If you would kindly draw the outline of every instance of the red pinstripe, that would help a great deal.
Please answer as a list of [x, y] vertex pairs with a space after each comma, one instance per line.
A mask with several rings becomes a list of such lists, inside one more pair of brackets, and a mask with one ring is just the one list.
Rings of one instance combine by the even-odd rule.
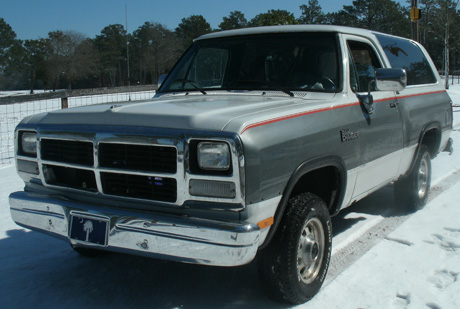
[[[248, 130], [253, 128], [270, 124], [286, 120], [326, 111], [349, 107], [359, 105], [359, 102], [354, 102], [352, 103], [335, 106], [317, 109], [305, 112], [302, 112], [284, 116], [261, 121], [250, 124], [245, 127], [240, 133], [240, 135]], [[399, 99], [420, 96], [424, 95], [442, 93], [447, 91], [445, 90], [439, 90], [441, 91], [428, 92], [416, 94], [397, 97]], [[392, 97], [390, 98], [386, 98], [374, 101], [376, 103], [391, 100], [396, 98]]]

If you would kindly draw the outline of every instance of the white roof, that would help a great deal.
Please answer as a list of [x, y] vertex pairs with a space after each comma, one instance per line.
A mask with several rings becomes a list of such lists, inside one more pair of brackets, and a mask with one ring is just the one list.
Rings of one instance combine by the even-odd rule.
[[218, 38], [231, 36], [250, 35], [258, 34], [279, 33], [307, 32], [329, 32], [342, 33], [353, 34], [362, 36], [367, 37], [373, 37], [374, 32], [369, 30], [362, 29], [342, 26], [328, 25], [285, 25], [283, 26], [272, 26], [258, 27], [239, 29], [235, 30], [221, 31], [203, 35], [196, 39], [196, 41], [200, 40]]

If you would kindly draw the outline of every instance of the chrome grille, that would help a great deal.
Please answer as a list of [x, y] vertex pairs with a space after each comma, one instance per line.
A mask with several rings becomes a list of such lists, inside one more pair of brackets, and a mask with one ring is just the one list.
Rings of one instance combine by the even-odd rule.
[[169, 145], [155, 145], [106, 142], [102, 141], [98, 142], [64, 139], [43, 137], [40, 142], [40, 155], [45, 184], [52, 186], [74, 189], [89, 192], [100, 192], [107, 195], [172, 203], [176, 203], [178, 199], [176, 174], [178, 167], [178, 156], [176, 147]]
[[[145, 128], [141, 131], [138, 127], [72, 126], [71, 130], [61, 130], [50, 126], [36, 131], [39, 141], [37, 159], [18, 155], [18, 159], [34, 162], [38, 165], [38, 172], [20, 171], [27, 177], [38, 180], [55, 194], [64, 196], [68, 193], [70, 198], [88, 200], [93, 198], [95, 203], [105, 199], [104, 204], [145, 210], [149, 203], [154, 207], [182, 207], [198, 203], [220, 203], [232, 209], [242, 209], [244, 204], [244, 179], [241, 172], [244, 166], [241, 143], [225, 132], [220, 136], [204, 134], [193, 138], [181, 131]], [[216, 141], [228, 143], [231, 154], [231, 168], [229, 174], [211, 174], [192, 170], [190, 160], [194, 160], [197, 151], [195, 145], [198, 141]], [[211, 191], [206, 194], [194, 191], [190, 194], [190, 184], [207, 182], [229, 182], [236, 191], [231, 195], [214, 196]]]

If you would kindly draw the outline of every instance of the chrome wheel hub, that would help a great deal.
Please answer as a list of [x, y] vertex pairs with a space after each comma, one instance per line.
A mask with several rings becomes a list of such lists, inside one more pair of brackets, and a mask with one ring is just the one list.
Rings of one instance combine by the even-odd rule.
[[320, 270], [324, 256], [325, 240], [325, 236], [322, 224], [317, 218], [312, 218], [305, 223], [302, 229], [299, 241], [299, 244], [297, 252], [297, 269], [299, 278], [305, 283], [308, 284], [312, 282], [317, 276]]
[[419, 199], [423, 199], [427, 192], [429, 175], [429, 168], [428, 163], [425, 157], [423, 157], [420, 163], [419, 172], [418, 170], [417, 189]]

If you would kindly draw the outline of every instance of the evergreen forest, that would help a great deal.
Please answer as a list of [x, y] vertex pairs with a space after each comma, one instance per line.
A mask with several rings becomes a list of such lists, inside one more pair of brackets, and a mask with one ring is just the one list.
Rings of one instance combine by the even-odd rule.
[[[146, 22], [132, 33], [128, 33], [122, 24], [114, 24], [104, 27], [97, 36], [91, 39], [76, 31], [50, 31], [47, 37], [33, 40], [19, 40], [11, 26], [0, 15], [0, 90], [25, 90], [44, 89], [48, 90], [111, 87], [134, 85], [156, 84], [160, 75], [168, 72], [183, 52], [197, 36], [212, 32], [249, 27], [295, 24], [329, 24], [364, 28], [409, 38], [413, 36], [410, 15], [410, 1], [405, 7], [392, 0], [354, 0], [352, 4], [332, 13], [324, 13], [318, 0], [310, 0], [299, 7], [301, 14], [298, 18], [292, 13], [285, 10], [272, 10], [259, 14], [248, 20], [242, 11], [233, 11], [223, 18], [217, 29], [213, 29], [202, 15], [193, 15], [182, 19], [181, 23], [173, 30], [153, 21]], [[451, 74], [459, 74], [460, 66], [460, 12], [458, 8], [459, 0], [418, 0], [418, 7], [421, 11], [421, 18], [419, 22], [419, 33], [420, 41], [428, 50], [439, 70], [444, 72], [446, 65]]]

